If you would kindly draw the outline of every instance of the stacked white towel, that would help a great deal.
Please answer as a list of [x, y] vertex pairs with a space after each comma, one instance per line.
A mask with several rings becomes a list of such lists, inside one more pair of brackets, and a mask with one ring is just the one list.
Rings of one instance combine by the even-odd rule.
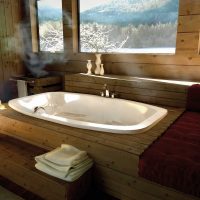
[[90, 159], [85, 151], [82, 151], [70, 145], [64, 144], [52, 151], [42, 155], [34, 157], [37, 163], [36, 163], [35, 167], [39, 170], [53, 176], [69, 182], [72, 182], [76, 180], [83, 175], [86, 171], [92, 167], [93, 163], [92, 159]]

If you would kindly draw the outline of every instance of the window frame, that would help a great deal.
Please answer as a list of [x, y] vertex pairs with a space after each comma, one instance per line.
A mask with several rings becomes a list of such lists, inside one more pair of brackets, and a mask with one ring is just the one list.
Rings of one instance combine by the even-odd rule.
[[[73, 53], [84, 54], [93, 54], [96, 52], [81, 52], [80, 49], [80, 35], [79, 30], [80, 32], [79, 23], [79, 1], [81, 0], [72, 0], [72, 25], [73, 23], [72, 30], [73, 50]], [[137, 55], [152, 56], [167, 55], [172, 56], [176, 55], [177, 51], [177, 47], [178, 29], [179, 18], [180, 14], [179, 15], [180, 7], [180, 1], [182, 0], [179, 0], [179, 6], [177, 20], [176, 40], [175, 53], [152, 53], [154, 52], [148, 53], [137, 53], [123, 52], [125, 53], [119, 52], [100, 52], [98, 53], [104, 54], [121, 55], [126, 55], [124, 54], [131, 55]]]
[[32, 50], [33, 53], [48, 54], [54, 54], [52, 55], [59, 54], [63, 54], [65, 51], [65, 43], [64, 26], [64, 17], [63, 13], [64, 11], [63, 4], [63, 0], [61, 0], [62, 2], [62, 18], [63, 36], [63, 51], [57, 51], [53, 52], [49, 51], [42, 51], [40, 48], [40, 44], [39, 27], [39, 22], [37, 1], [40, 1], [38, 0], [29, 0], [29, 4], [30, 20], [31, 28]]
[[79, 51], [79, 2], [78, 4], [79, 0], [72, 0], [72, 36], [73, 48], [73, 52], [76, 53], [83, 53]]
[[40, 51], [39, 33], [38, 19], [37, 12], [37, 0], [29, 0], [30, 13], [30, 17], [31, 31], [32, 45], [32, 49], [33, 53], [39, 53]]

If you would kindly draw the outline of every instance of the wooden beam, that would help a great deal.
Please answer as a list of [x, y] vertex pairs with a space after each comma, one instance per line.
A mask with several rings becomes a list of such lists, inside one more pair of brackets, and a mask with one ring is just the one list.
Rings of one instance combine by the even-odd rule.
[[37, 0], [31, 0], [29, 1], [30, 5], [30, 14], [31, 30], [31, 34], [32, 38], [31, 36], [32, 42], [32, 51], [35, 53], [39, 52], [39, 36], [38, 25], [39, 27], [37, 16]]
[[79, 21], [78, 16], [78, 0], [73, 0], [72, 3], [72, 31], [73, 35], [72, 33], [73, 39], [73, 51], [74, 53], [78, 53], [79, 49], [79, 37], [78, 22]]

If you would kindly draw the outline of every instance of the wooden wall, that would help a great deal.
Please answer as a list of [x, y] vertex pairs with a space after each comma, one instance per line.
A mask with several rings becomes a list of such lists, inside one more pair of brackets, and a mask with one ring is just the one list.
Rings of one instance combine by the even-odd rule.
[[[198, 53], [199, 38], [200, 20], [200, 0], [180, 0], [179, 20], [178, 25], [177, 46], [177, 50], [176, 55], [146, 55], [138, 54], [140, 55], [126, 54], [115, 54], [103, 55], [103, 61], [105, 65], [105, 70], [107, 74], [117, 74], [144, 77], [164, 78], [169, 79], [187, 80], [200, 81], [200, 56]], [[66, 42], [65, 43], [66, 50], [65, 54], [68, 59], [68, 62], [56, 64], [47, 67], [48, 70], [55, 72], [85, 72], [86, 60], [91, 58], [94, 62], [95, 57], [94, 54], [90, 54], [78, 53], [74, 54], [72, 47], [72, 26], [70, 20], [64, 20], [64, 33]], [[71, 2], [75, 0], [67, 1], [64, 0], [63, 3], [64, 8], [68, 16], [71, 17]]]
[[16, 38], [16, 29], [22, 18], [22, 0], [0, 0], [0, 81], [2, 86], [2, 81], [8, 81], [11, 75], [22, 74], [24, 70], [23, 71], [23, 66], [20, 57], [18, 53], [20, 45], [19, 40], [20, 42], [19, 38]]
[[[136, 76], [145, 77], [164, 78], [184, 80], [200, 81], [200, 56], [198, 53], [200, 21], [200, 0], [180, 0], [180, 5], [178, 29], [177, 42], [177, 50], [176, 55], [149, 55], [117, 54], [113, 54], [103, 55], [103, 61], [105, 65], [105, 70], [107, 74], [115, 74]], [[0, 80], [8, 80], [11, 75], [23, 73], [23, 67], [19, 56], [15, 51], [11, 51], [8, 47], [14, 43], [9, 39], [14, 36], [16, 25], [20, 22], [22, 15], [22, 2], [25, 0], [0, 0], [0, 76]], [[72, 21], [66, 19], [71, 19], [72, 11], [72, 0], [69, 1], [63, 0], [63, 5], [65, 12], [64, 28], [65, 44], [65, 54], [68, 61], [67, 63], [66, 60], [62, 63], [55, 64], [46, 68], [50, 71], [57, 72], [86, 72], [86, 60], [91, 58], [94, 62], [95, 57], [94, 54], [73, 53], [72, 42]], [[20, 45], [15, 42], [14, 47], [19, 47]]]
[[183, 85], [176, 83], [171, 83], [163, 82], [155, 80], [148, 80], [137, 78], [133, 78], [127, 75], [125, 80], [123, 76], [110, 75], [102, 76], [97, 76], [80, 73], [81, 74], [66, 74], [65, 77], [64, 90], [68, 92], [74, 92], [90, 94], [94, 94], [99, 96], [105, 90], [103, 85], [107, 84], [108, 90], [109, 88], [110, 96], [114, 94], [116, 98], [131, 100], [142, 102], [154, 105], [168, 106], [175, 107], [181, 107], [185, 108], [186, 104], [188, 85]]

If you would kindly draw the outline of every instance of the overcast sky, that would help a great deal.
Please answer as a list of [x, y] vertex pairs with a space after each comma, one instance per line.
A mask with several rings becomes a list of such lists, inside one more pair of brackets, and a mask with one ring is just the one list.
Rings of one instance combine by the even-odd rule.
[[84, 11], [100, 5], [111, 2], [113, 0], [80, 0], [80, 11], [82, 12]]
[[[113, 0], [80, 0], [80, 10], [81, 12], [92, 8], [97, 6], [111, 2]], [[62, 6], [62, 0], [39, 0], [38, 3], [38, 5], [42, 7], [46, 7], [61, 8]]]
[[62, 8], [62, 0], [39, 0], [38, 3], [39, 6], [46, 7], [61, 8]]

